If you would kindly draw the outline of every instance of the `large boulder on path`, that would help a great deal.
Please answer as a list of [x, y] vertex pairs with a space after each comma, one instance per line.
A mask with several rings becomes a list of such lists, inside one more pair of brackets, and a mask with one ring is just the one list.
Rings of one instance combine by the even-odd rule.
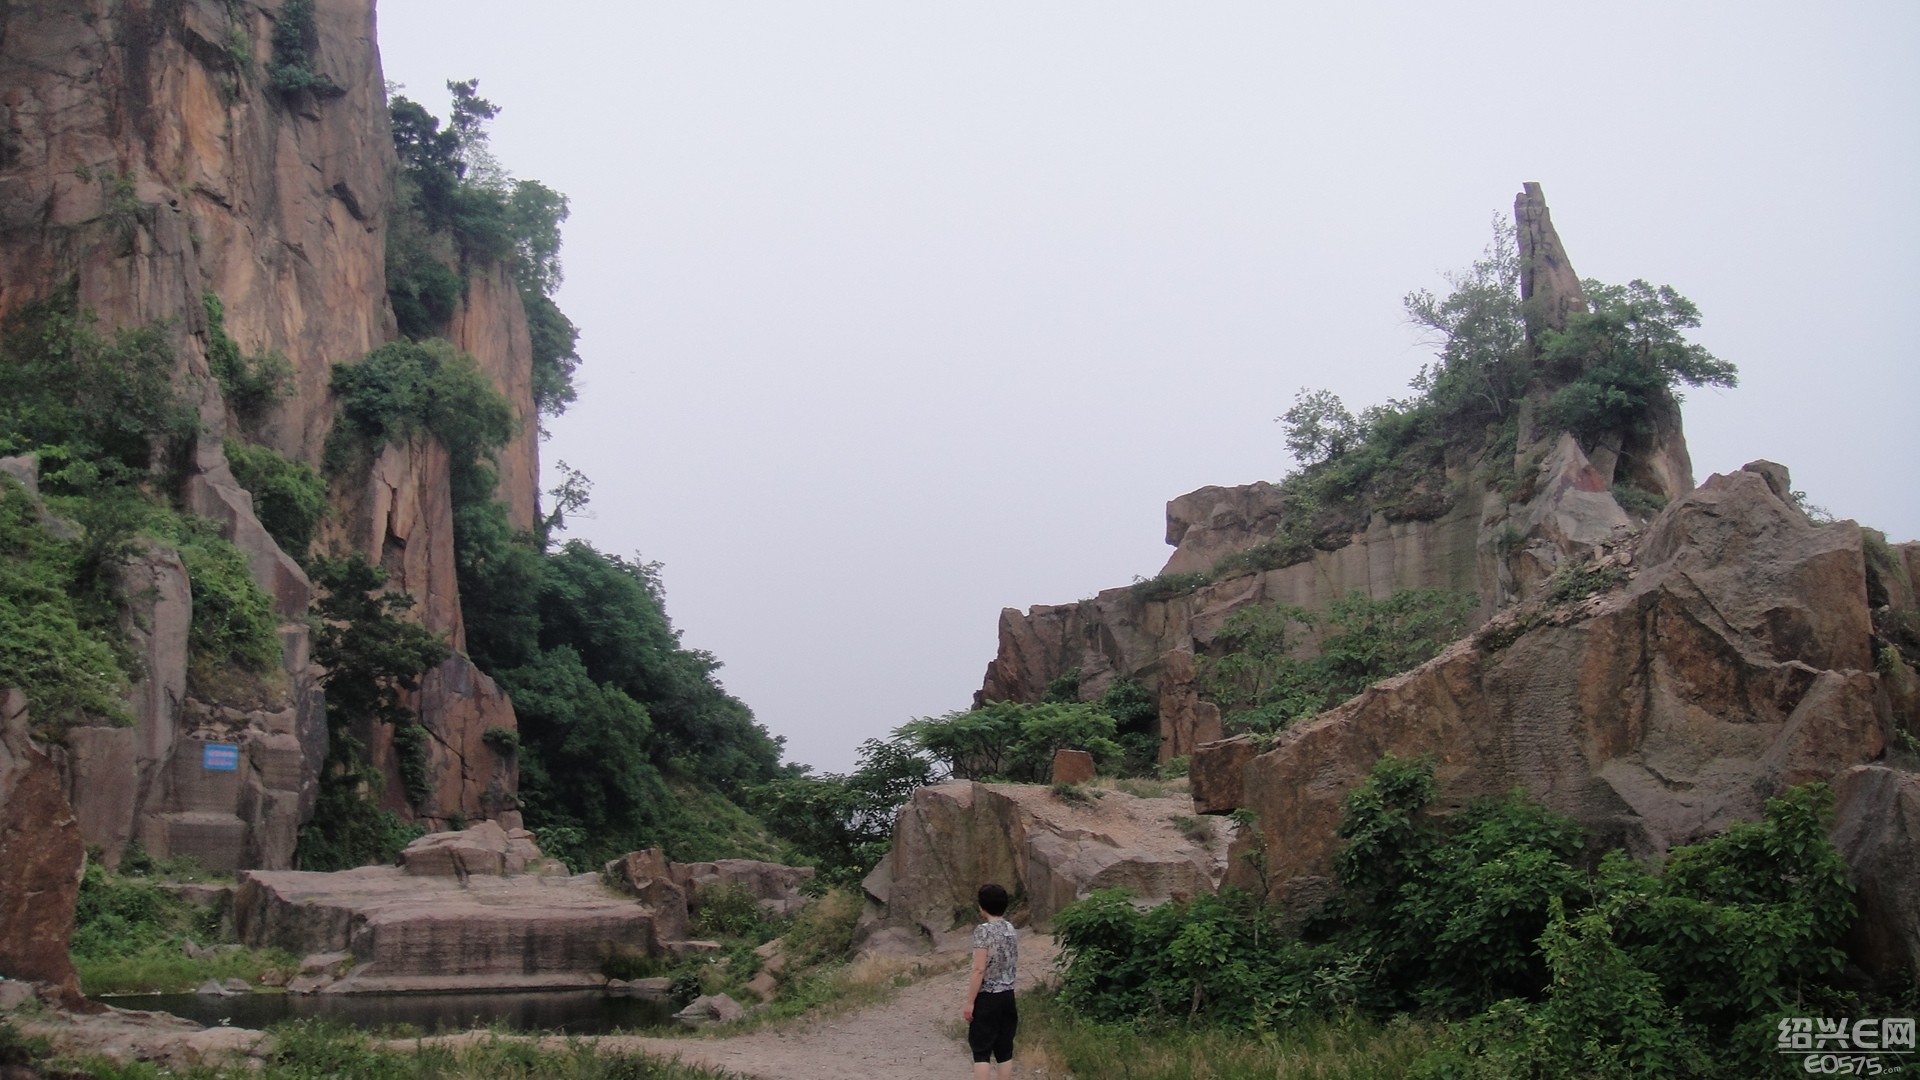
[[1201, 843], [1184, 834], [1175, 819], [1192, 813], [1186, 797], [1142, 799], [1113, 790], [1064, 799], [1043, 786], [955, 782], [919, 788], [897, 818], [891, 850], [862, 883], [869, 905], [856, 934], [865, 947], [963, 948], [977, 919], [977, 888], [996, 881], [1024, 900], [1024, 917], [1034, 926], [1045, 927], [1061, 908], [1097, 889], [1123, 886], [1148, 901], [1212, 893], [1224, 871], [1225, 824], [1203, 818], [1211, 840]]

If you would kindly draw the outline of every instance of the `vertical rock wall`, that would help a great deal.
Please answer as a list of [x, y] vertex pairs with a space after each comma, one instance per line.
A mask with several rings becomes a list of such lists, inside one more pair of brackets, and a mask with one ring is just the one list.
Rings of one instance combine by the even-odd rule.
[[[179, 355], [178, 383], [201, 402], [202, 432], [183, 493], [191, 510], [220, 522], [284, 617], [285, 674], [263, 700], [196, 702], [186, 696], [179, 640], [156, 632], [138, 642], [145, 668], [133, 730], [78, 729], [61, 757], [85, 839], [116, 856], [130, 838], [157, 854], [189, 853], [218, 868], [290, 866], [296, 829], [310, 812], [326, 731], [304, 626], [311, 588], [299, 565], [271, 541], [230, 471], [220, 444], [231, 419], [208, 371], [204, 292], [221, 298], [227, 332], [247, 354], [278, 350], [293, 366], [293, 392], [258, 425], [258, 436], [282, 453], [317, 466], [335, 412], [329, 388], [333, 364], [356, 360], [396, 334], [385, 296], [385, 237], [395, 169], [371, 0], [316, 0], [312, 65], [339, 93], [282, 95], [267, 80], [282, 0], [76, 0], [72, 3], [0, 3], [0, 316], [69, 288], [105, 329], [164, 322]], [[418, 439], [379, 455], [363, 483], [348, 481], [331, 537], [387, 566], [424, 623], [463, 647], [443, 449]], [[435, 736], [436, 796], [423, 817], [485, 816], [511, 804], [515, 775], [479, 738], [490, 727], [514, 727], [511, 705], [484, 675], [459, 656], [427, 677], [417, 705]], [[500, 493], [518, 527], [532, 524], [538, 461], [525, 316], [509, 275], [478, 272], [452, 332], [525, 419], [502, 460]], [[151, 558], [132, 571], [156, 577], [155, 618], [185, 606], [183, 575]], [[206, 742], [237, 744], [241, 763], [232, 773], [202, 767]]]

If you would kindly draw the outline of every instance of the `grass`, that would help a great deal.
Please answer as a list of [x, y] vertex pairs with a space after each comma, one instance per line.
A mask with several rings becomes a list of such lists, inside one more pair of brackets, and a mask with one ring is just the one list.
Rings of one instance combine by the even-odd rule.
[[1090, 1022], [1075, 1016], [1045, 993], [1024, 995], [1020, 1003], [1021, 1025], [1015, 1060], [1021, 1063], [1019, 1075], [1035, 1077], [1099, 1077], [1103, 1080], [1370, 1080], [1402, 1077], [1439, 1036], [1438, 1027], [1418, 1020], [1381, 1024], [1359, 1019], [1303, 1022], [1275, 1032], [1255, 1033], [1203, 1029], [1144, 1032], [1133, 1027]]
[[[278, 950], [225, 949], [193, 957], [186, 956], [186, 942], [207, 945], [218, 943], [221, 920], [217, 910], [198, 907], [162, 889], [146, 874], [110, 874], [96, 861], [86, 867], [78, 901], [71, 950], [83, 993], [90, 995], [191, 991], [208, 980], [238, 978], [257, 984], [270, 972], [291, 975], [297, 968], [299, 959]], [[187, 860], [153, 860], [131, 847], [121, 866], [156, 871], [167, 867], [188, 879], [211, 877]]]
[[147, 1062], [117, 1064], [102, 1060], [59, 1063], [83, 1067], [100, 1080], [158, 1080], [162, 1077], [180, 1077], [192, 1080], [535, 1080], [740, 1080], [736, 1075], [632, 1054], [600, 1053], [592, 1042], [572, 1039], [562, 1048], [490, 1033], [475, 1038], [427, 1040], [395, 1044], [375, 1035], [323, 1023], [297, 1022], [273, 1028], [272, 1049], [263, 1063], [239, 1062], [221, 1067], [206, 1066], [180, 1071]]

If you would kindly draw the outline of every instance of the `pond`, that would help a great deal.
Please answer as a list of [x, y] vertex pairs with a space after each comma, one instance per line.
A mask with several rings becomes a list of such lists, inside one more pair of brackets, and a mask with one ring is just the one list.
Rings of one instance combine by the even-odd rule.
[[324, 1019], [363, 1029], [402, 1027], [430, 1033], [494, 1026], [517, 1031], [550, 1031], [589, 1036], [624, 1030], [668, 1027], [675, 1007], [671, 1003], [637, 997], [607, 995], [599, 991], [548, 991], [540, 992], [345, 994], [252, 993], [222, 996], [189, 993], [103, 996], [93, 1000], [119, 1008], [166, 1012], [209, 1026], [221, 1025], [257, 1029], [293, 1019]]

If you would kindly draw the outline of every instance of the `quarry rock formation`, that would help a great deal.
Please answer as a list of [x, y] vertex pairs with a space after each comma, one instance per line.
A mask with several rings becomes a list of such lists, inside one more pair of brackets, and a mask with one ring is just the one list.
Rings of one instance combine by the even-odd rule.
[[1236, 842], [1237, 851], [1263, 848], [1278, 900], [1306, 908], [1326, 896], [1344, 799], [1383, 753], [1432, 758], [1441, 802], [1449, 807], [1518, 787], [1582, 824], [1593, 842], [1648, 858], [1762, 815], [1765, 800], [1792, 784], [1839, 779], [1849, 768], [1880, 758], [1895, 720], [1875, 669], [1863, 531], [1850, 521], [1817, 526], [1791, 499], [1785, 469], [1759, 461], [1733, 474], [1718, 475], [1665, 510], [1635, 542], [1623, 542], [1591, 563], [1596, 582], [1620, 581], [1590, 598], [1523, 604], [1416, 670], [1380, 683], [1325, 714], [1290, 728], [1263, 754], [1242, 738], [1201, 746], [1194, 765], [1196, 803], [1213, 813], [1241, 806], [1256, 813], [1256, 829]]
[[[67, 293], [106, 330], [161, 324], [178, 356], [177, 384], [199, 403], [202, 429], [179, 495], [239, 547], [282, 618], [285, 664], [272, 692], [196, 701], [185, 690], [177, 636], [159, 631], [136, 636], [145, 673], [134, 697], [135, 729], [81, 728], [58, 755], [85, 839], [115, 859], [130, 839], [157, 855], [189, 854], [216, 868], [289, 866], [325, 749], [324, 716], [306, 639], [311, 586], [297, 561], [265, 532], [227, 464], [221, 439], [239, 428], [208, 367], [210, 329], [204, 295], [220, 299], [226, 332], [248, 355], [277, 351], [292, 365], [291, 392], [248, 428], [251, 438], [316, 467], [333, 420], [332, 365], [355, 361], [397, 335], [386, 297], [385, 245], [396, 170], [370, 0], [317, 0], [310, 65], [338, 91], [283, 93], [269, 83], [280, 0], [183, 0], [165, 4], [37, 4], [0, 7], [0, 316]], [[321, 545], [364, 554], [418, 601], [413, 618], [465, 647], [454, 567], [446, 452], [428, 436], [388, 444], [361, 475], [335, 479], [333, 516]], [[513, 762], [483, 744], [486, 730], [515, 728], [511, 704], [486, 675], [458, 656], [426, 677], [414, 703], [432, 734], [433, 804], [389, 807], [434, 824], [511, 813], [517, 780]], [[532, 525], [537, 497], [537, 438], [526, 317], [511, 276], [497, 266], [475, 269], [448, 333], [510, 401], [520, 427], [499, 461], [499, 493], [516, 528]], [[156, 550], [128, 571], [156, 587], [146, 615], [170, 620], [183, 602], [178, 564]], [[208, 742], [239, 746], [240, 769], [215, 775], [199, 756]], [[375, 762], [391, 775], [398, 766], [381, 738]]]
[[422, 837], [405, 852], [402, 867], [366, 867], [342, 872], [242, 871], [234, 902], [235, 929], [248, 946], [282, 948], [297, 955], [350, 954], [355, 965], [338, 980], [316, 978], [295, 988], [333, 992], [371, 992], [485, 988], [537, 989], [598, 986], [605, 982], [600, 965], [617, 953], [657, 954], [664, 949], [652, 910], [608, 888], [598, 874], [567, 876], [540, 855], [523, 829], [510, 833], [489, 822], [471, 829]]
[[8, 979], [50, 984], [55, 998], [72, 1002], [79, 999], [78, 978], [68, 952], [85, 855], [80, 830], [65, 796], [63, 782], [51, 759], [29, 736], [28, 702], [18, 690], [0, 690], [0, 868], [0, 975]]
[[855, 939], [869, 950], [917, 951], [964, 948], [978, 916], [976, 889], [990, 880], [1026, 897], [1025, 919], [1042, 929], [1063, 906], [1099, 888], [1124, 887], [1147, 899], [1186, 898], [1214, 891], [1224, 872], [1226, 828], [1215, 819], [1203, 819], [1210, 839], [1202, 843], [1184, 835], [1174, 820], [1192, 809], [1184, 797], [1145, 799], [1105, 789], [1074, 800], [1062, 799], [1045, 787], [956, 781], [918, 789], [896, 819], [891, 850], [861, 884], [868, 902]]
[[[1079, 603], [1002, 611], [996, 652], [976, 701], [1041, 701], [1054, 679], [1077, 669], [1083, 700], [1096, 700], [1117, 677], [1135, 678], [1159, 699], [1162, 762], [1178, 757], [1220, 733], [1191, 685], [1192, 658], [1208, 654], [1219, 628], [1246, 607], [1283, 603], [1318, 612], [1351, 592], [1382, 600], [1400, 589], [1427, 587], [1476, 596], [1475, 623], [1528, 595], [1560, 566], [1583, 558], [1638, 524], [1611, 493], [1615, 483], [1629, 483], [1669, 501], [1694, 486], [1677, 405], [1671, 398], [1654, 403], [1649, 430], [1604, 434], [1589, 448], [1564, 432], [1544, 430], [1531, 419], [1552, 393], [1580, 372], [1548, 370], [1535, 359], [1521, 413], [1510, 485], [1491, 481], [1509, 463], [1453, 454], [1444, 470], [1395, 504], [1315, 517], [1312, 547], [1299, 561], [1273, 569], [1220, 572], [1188, 591], [1158, 596], [1142, 586], [1109, 589]], [[1226, 558], [1269, 542], [1289, 519], [1288, 495], [1279, 485], [1263, 482], [1237, 487], [1204, 487], [1167, 503], [1167, 542], [1175, 547], [1162, 575], [1208, 574]], [[1537, 184], [1527, 184], [1516, 200], [1523, 304], [1529, 335], [1564, 324], [1587, 304]]]

